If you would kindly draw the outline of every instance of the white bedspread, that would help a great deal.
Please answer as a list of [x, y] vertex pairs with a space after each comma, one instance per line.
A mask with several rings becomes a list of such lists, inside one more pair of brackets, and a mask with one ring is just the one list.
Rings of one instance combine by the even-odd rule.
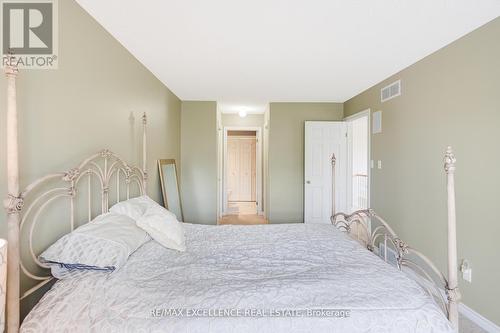
[[[205, 333], [244, 332], [272, 333], [311, 332], [452, 332], [451, 327], [441, 311], [416, 283], [366, 250], [330, 225], [313, 225], [295, 224], [248, 226], [208, 226], [185, 224], [187, 252], [181, 253], [166, 249], [151, 241], [142, 246], [119, 271], [109, 274], [90, 274], [84, 277], [58, 281], [29, 314], [22, 325], [22, 332], [201, 332]], [[340, 309], [350, 310], [348, 318], [322, 317], [292, 317], [289, 311], [279, 318], [273, 310], [295, 310], [320, 309]], [[194, 309], [212, 310], [209, 317], [187, 317], [189, 311], [193, 314]], [[213, 311], [238, 309], [237, 317], [223, 317]], [[168, 309], [183, 309], [183, 316], [173, 316]], [[245, 311], [255, 317], [244, 317]]]

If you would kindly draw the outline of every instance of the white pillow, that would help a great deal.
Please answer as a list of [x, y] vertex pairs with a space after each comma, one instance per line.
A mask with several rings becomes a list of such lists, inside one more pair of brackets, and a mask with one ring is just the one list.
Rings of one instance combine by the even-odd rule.
[[144, 215], [137, 220], [137, 225], [144, 230], [156, 241], [164, 247], [180, 251], [186, 251], [184, 230], [181, 222], [178, 222], [175, 215], [159, 205], [149, 207]]
[[91, 222], [80, 227], [59, 239], [39, 256], [40, 261], [50, 266], [55, 277], [62, 277], [64, 272], [69, 272], [82, 270], [103, 271], [113, 271], [120, 268], [127, 260], [129, 256], [150, 239], [149, 235], [137, 226], [134, 220], [126, 216], [113, 213], [107, 213], [97, 217]]
[[160, 205], [146, 195], [134, 198], [124, 201], [118, 203], [112, 206], [109, 210], [111, 212], [125, 215], [135, 220], [137, 220], [145, 214], [148, 208], [155, 206], [161, 207]]

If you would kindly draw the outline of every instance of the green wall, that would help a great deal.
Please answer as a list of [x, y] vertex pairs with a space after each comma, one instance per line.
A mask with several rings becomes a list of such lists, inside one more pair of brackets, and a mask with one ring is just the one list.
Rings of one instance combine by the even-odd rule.
[[[372, 169], [372, 206], [393, 225], [402, 238], [437, 262], [440, 268], [446, 271], [446, 203], [445, 180], [442, 160], [446, 145], [452, 145], [456, 153], [457, 163], [456, 177], [458, 245], [459, 258], [466, 258], [470, 261], [473, 271], [471, 284], [459, 279], [464, 303], [496, 323], [500, 324], [499, 300], [500, 296], [500, 262], [498, 258], [498, 236], [500, 232], [500, 222], [494, 211], [500, 200], [500, 178], [497, 171], [500, 162], [500, 19], [497, 19], [431, 55], [346, 102], [344, 108], [346, 117], [369, 107], [372, 111], [383, 110], [383, 132], [372, 136], [372, 160], [382, 160], [383, 170]], [[402, 96], [380, 104], [380, 88], [398, 79], [402, 79]]]
[[181, 180], [180, 184], [184, 219], [185, 222], [207, 224], [216, 224], [217, 204], [217, 130], [216, 126], [217, 106], [216, 102], [183, 101], [181, 116]]
[[[84, 157], [104, 148], [110, 149], [131, 163], [141, 166], [141, 114], [146, 111], [148, 118], [148, 148], [149, 194], [156, 200], [161, 200], [161, 195], [156, 164], [158, 158], [180, 158], [180, 100], [158, 80], [74, 1], [59, 1], [59, 70], [21, 70], [17, 80], [18, 96], [21, 188], [42, 175], [53, 172], [64, 171], [75, 166]], [[6, 144], [5, 140], [6, 94], [6, 80], [4, 75], [0, 75], [0, 134], [0, 193], [6, 195]], [[0, 214], [0, 236], [6, 235], [5, 214]], [[135, 122], [132, 126], [128, 117], [132, 111], [135, 117]]]
[[[141, 114], [146, 111], [148, 118], [148, 159], [149, 181], [148, 194], [156, 200], [161, 200], [161, 195], [156, 164], [158, 158], [180, 158], [180, 100], [158, 80], [74, 1], [59, 1], [59, 70], [21, 70], [17, 79], [18, 97], [21, 189], [38, 178], [49, 173], [66, 171], [76, 166], [84, 158], [104, 148], [108, 148], [132, 164], [141, 166]], [[6, 175], [6, 145], [5, 138], [6, 100], [6, 80], [4, 75], [0, 75], [0, 192], [2, 197], [7, 194]], [[45, 225], [42, 221], [36, 231], [35, 248], [43, 248], [53, 241], [55, 236], [69, 230], [68, 214], [64, 218]], [[6, 237], [5, 213], [0, 215], [0, 237]], [[23, 313], [30, 309], [31, 300], [21, 302]], [[132, 111], [136, 121], [132, 125], [128, 117]]]
[[280, 223], [303, 222], [303, 208], [304, 202], [303, 198], [304, 176], [304, 124], [306, 120], [326, 121], [343, 120], [343, 103], [270, 103], [269, 154], [269, 201], [268, 218], [270, 223]]

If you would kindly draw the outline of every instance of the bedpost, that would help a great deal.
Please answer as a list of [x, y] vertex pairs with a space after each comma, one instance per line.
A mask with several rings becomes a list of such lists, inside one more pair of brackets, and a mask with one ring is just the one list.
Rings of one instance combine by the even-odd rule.
[[458, 304], [460, 300], [460, 293], [458, 288], [457, 275], [457, 250], [456, 227], [455, 191], [454, 184], [455, 158], [451, 147], [448, 147], [444, 159], [444, 167], [447, 177], [447, 196], [448, 218], [448, 284], [446, 287], [446, 291], [449, 303], [448, 317], [456, 330], [458, 331]]
[[335, 189], [336, 185], [335, 180], [336, 158], [335, 154], [333, 152], [330, 160], [332, 168], [332, 202], [331, 219], [336, 213], [336, 202]]
[[7, 117], [6, 121], [7, 145], [7, 176], [8, 196], [4, 203], [7, 214], [8, 242], [8, 250], [7, 293], [7, 302], [6, 306], [7, 320], [7, 333], [18, 332], [20, 323], [20, 263], [19, 240], [19, 230], [20, 212], [23, 202], [19, 192], [18, 123], [17, 107], [16, 102], [16, 79], [18, 72], [17, 67], [9, 64], [5, 68], [5, 72], [7, 79]]
[[143, 165], [142, 164], [143, 170], [143, 194], [147, 196], [147, 181], [148, 177], [147, 170], [147, 117], [145, 111], [142, 117], [143, 129], [142, 151]]

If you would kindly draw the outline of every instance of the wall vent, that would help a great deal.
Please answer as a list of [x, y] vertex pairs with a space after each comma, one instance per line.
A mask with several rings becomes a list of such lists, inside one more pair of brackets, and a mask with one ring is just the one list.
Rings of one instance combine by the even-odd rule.
[[401, 80], [397, 80], [399, 81], [394, 82], [387, 86], [381, 89], [381, 102], [384, 102], [399, 96], [401, 95]]

